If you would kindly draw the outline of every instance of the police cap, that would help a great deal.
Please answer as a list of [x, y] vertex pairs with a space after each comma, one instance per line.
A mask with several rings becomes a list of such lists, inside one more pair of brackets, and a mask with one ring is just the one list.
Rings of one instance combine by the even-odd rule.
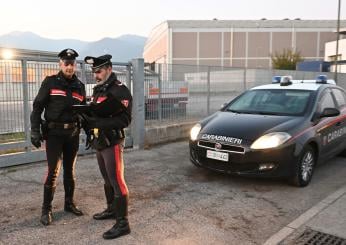
[[110, 66], [112, 65], [111, 60], [112, 56], [108, 54], [103, 55], [98, 57], [86, 56], [84, 60], [87, 64], [92, 65], [92, 70], [95, 71], [105, 66]]
[[69, 49], [65, 49], [61, 51], [58, 55], [59, 58], [63, 60], [72, 60], [77, 59], [75, 58], [79, 56], [78, 54], [75, 50], [68, 48]]

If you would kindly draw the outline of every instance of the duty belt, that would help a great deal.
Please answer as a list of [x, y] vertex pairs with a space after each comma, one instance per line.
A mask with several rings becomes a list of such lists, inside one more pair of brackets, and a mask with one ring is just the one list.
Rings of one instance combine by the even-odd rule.
[[48, 124], [48, 128], [51, 129], [70, 129], [74, 128], [78, 126], [78, 123], [77, 122], [69, 123], [65, 123], [53, 122], [49, 122]]
[[[112, 137], [116, 137], [120, 139], [124, 138], [125, 136], [124, 132], [122, 131], [124, 130], [118, 130], [112, 129], [114, 130], [110, 130], [105, 134], [109, 135], [110, 133]], [[93, 128], [92, 130], [91, 128], [91, 133], [93, 137], [98, 138], [100, 134], [105, 133], [104, 131], [99, 131], [101, 130], [97, 128]]]

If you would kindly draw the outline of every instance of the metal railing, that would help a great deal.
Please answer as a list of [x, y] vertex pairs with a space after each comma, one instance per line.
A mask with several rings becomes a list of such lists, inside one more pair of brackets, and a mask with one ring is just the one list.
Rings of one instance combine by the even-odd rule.
[[[220, 109], [223, 104], [230, 101], [247, 89], [260, 85], [271, 83], [273, 76], [280, 75], [290, 75], [295, 79], [314, 79], [321, 74], [326, 74], [329, 78], [333, 78], [333, 73], [310, 72], [281, 70], [261, 69], [250, 69], [225, 67], [161, 64], [146, 67], [145, 76], [145, 86], [144, 90], [145, 98], [145, 125], [150, 127], [155, 126], [164, 125], [168, 123], [182, 123], [198, 120]], [[339, 81], [338, 85], [346, 89], [346, 74], [339, 74]]]
[[[233, 99], [245, 90], [258, 85], [270, 83], [274, 75], [292, 75], [294, 79], [315, 79], [320, 72], [310, 72], [236, 68], [226, 67], [202, 66], [163, 64], [157, 64], [153, 66], [144, 66], [144, 59], [135, 59], [128, 63], [113, 63], [113, 70], [117, 75], [119, 80], [128, 86], [133, 95], [132, 125], [127, 131], [127, 146], [138, 148], [144, 147], [145, 127], [153, 127], [194, 122], [220, 109], [221, 105]], [[32, 102], [37, 93], [43, 79], [48, 75], [57, 73], [59, 69], [57, 59], [31, 58], [20, 57], [16, 60], [6, 61], [0, 59], [0, 167], [46, 159], [44, 152], [33, 149], [30, 142], [30, 122], [29, 118], [32, 107]], [[78, 61], [77, 75], [86, 85], [87, 95], [91, 96], [95, 84], [90, 66]], [[338, 85], [346, 89], [346, 74], [339, 74]], [[332, 78], [332, 73], [323, 73]], [[85, 153], [83, 146], [79, 153]], [[81, 145], [85, 139], [81, 137]]]
[[[45, 77], [51, 75], [56, 74], [59, 70], [58, 59], [44, 58], [33, 58], [19, 57], [15, 60], [0, 60], [0, 167], [45, 159], [45, 155], [42, 150], [44, 146], [38, 150], [33, 148], [30, 141], [30, 114], [32, 110], [32, 103]], [[86, 84], [87, 96], [91, 96], [93, 88], [95, 84], [90, 67], [86, 65], [81, 61], [77, 61], [77, 70], [76, 75]], [[113, 70], [117, 75], [119, 80], [127, 85], [131, 89], [132, 84], [131, 75], [131, 63], [113, 63]], [[127, 138], [126, 145], [131, 147], [132, 143], [131, 129], [126, 130]], [[80, 144], [84, 146], [85, 136], [82, 135]], [[84, 147], [80, 147], [80, 153], [85, 153]]]

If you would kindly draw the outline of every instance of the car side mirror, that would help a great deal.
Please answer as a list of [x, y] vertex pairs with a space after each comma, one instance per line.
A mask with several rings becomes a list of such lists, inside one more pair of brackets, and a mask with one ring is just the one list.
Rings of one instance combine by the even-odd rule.
[[340, 111], [338, 109], [334, 108], [325, 108], [321, 114], [320, 113], [320, 118], [325, 117], [334, 117], [340, 115]]
[[317, 124], [320, 120], [321, 118], [328, 117], [334, 117], [340, 115], [340, 111], [338, 109], [334, 108], [325, 108], [322, 113], [316, 112], [314, 114], [311, 121], [315, 124]]

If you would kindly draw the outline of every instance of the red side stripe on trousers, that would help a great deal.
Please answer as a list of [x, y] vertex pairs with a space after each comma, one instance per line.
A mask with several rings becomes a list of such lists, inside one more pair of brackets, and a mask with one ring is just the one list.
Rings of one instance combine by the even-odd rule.
[[116, 174], [116, 178], [121, 191], [122, 195], [127, 195], [128, 193], [128, 189], [125, 182], [124, 177], [124, 169], [123, 162], [121, 157], [121, 153], [119, 145], [115, 145], [114, 150], [115, 156]]

